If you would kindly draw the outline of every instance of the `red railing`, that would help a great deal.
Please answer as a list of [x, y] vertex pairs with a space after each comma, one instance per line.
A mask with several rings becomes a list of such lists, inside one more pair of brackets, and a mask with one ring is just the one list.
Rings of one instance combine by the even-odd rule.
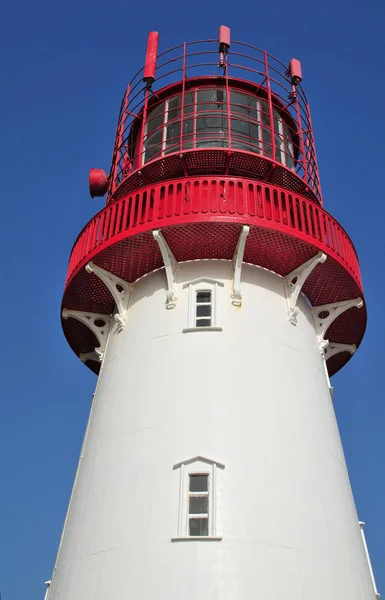
[[[231, 102], [230, 93], [237, 80], [250, 87], [254, 95], [259, 93], [268, 108], [264, 123], [259, 125], [262, 134], [271, 140], [267, 145], [255, 140], [256, 148], [252, 148], [252, 139], [249, 140], [251, 151], [284, 164], [294, 159], [292, 169], [312, 192], [315, 199], [321, 202], [321, 192], [309, 105], [301, 85], [293, 85], [285, 65], [265, 51], [251, 45], [234, 41], [225, 57], [219, 65], [218, 43], [215, 39], [182, 44], [159, 54], [157, 58], [156, 79], [151, 86], [143, 81], [143, 68], [136, 74], [128, 86], [121, 105], [110, 173], [107, 203], [114, 199], [115, 190], [129, 177], [150, 162], [146, 154], [146, 125], [153, 117], [154, 111], [164, 100], [162, 91], [179, 82], [179, 89], [167, 92], [170, 96], [174, 93], [181, 94], [180, 132], [172, 139], [168, 139], [169, 147], [163, 147], [158, 156], [152, 158], [151, 163], [172, 152], [177, 154], [202, 142], [194, 131], [186, 143], [183, 127], [186, 120], [191, 119], [191, 114], [186, 114], [186, 108], [191, 100], [186, 99], [187, 94], [191, 94], [193, 82], [197, 78], [209, 78], [213, 87], [221, 82], [226, 94], [222, 109], [223, 118], [227, 123], [227, 130], [219, 147], [239, 148], [239, 137], [236, 132], [236, 121], [249, 122], [248, 118], [237, 114], [237, 108]], [[276, 118], [277, 110], [285, 123], [286, 132], [277, 133]], [[210, 147], [216, 147], [215, 135]], [[288, 146], [294, 150], [292, 154], [287, 151]], [[196, 99], [193, 113], [196, 118]], [[277, 144], [283, 148], [277, 153]], [[189, 145], [191, 138], [193, 146]]]
[[152, 229], [196, 222], [233, 222], [275, 230], [295, 237], [313, 245], [338, 261], [353, 277], [361, 288], [361, 283], [358, 259], [352, 243], [346, 232], [327, 212], [310, 200], [267, 184], [245, 179], [227, 178], [201, 177], [162, 183], [147, 187], [129, 196], [112, 203], [98, 213], [85, 227], [79, 235], [72, 250], [69, 263], [66, 285], [77, 271], [102, 250], [121, 240]]

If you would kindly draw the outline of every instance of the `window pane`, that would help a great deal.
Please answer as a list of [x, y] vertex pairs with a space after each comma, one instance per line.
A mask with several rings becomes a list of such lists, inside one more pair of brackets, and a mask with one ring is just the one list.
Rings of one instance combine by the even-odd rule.
[[257, 104], [257, 99], [247, 94], [239, 92], [231, 91], [231, 112], [233, 113], [246, 115], [250, 118], [254, 119], [258, 119]]
[[270, 126], [270, 118], [268, 105], [266, 101], [262, 100], [260, 100], [260, 103], [262, 114], [261, 113], [262, 121], [263, 123]]
[[185, 93], [184, 108], [184, 114], [192, 113], [194, 109], [194, 92], [187, 92], [189, 93]]
[[188, 120], [184, 120], [183, 125], [183, 149], [188, 149], [193, 147], [193, 120], [189, 119]]
[[189, 119], [190, 120], [184, 120], [183, 123], [183, 135], [186, 136], [191, 135], [193, 132], [193, 120]]
[[180, 137], [180, 123], [181, 122], [177, 121], [173, 123], [166, 125], [166, 142], [165, 146], [166, 146], [165, 152], [172, 152], [176, 151], [179, 147]]
[[201, 117], [197, 118], [196, 127], [197, 132], [211, 131], [209, 130], [220, 131], [222, 123], [224, 123], [224, 119], [214, 113], [207, 113], [206, 115]]
[[250, 137], [250, 123], [246, 121], [232, 119], [231, 124], [231, 132], [239, 136], [245, 136]]
[[199, 317], [211, 317], [211, 304], [207, 304], [209, 305], [197, 305], [196, 316]]
[[286, 142], [290, 143], [291, 141], [291, 132], [288, 126], [284, 123], [283, 124], [283, 134]]
[[269, 129], [265, 128], [263, 128], [262, 134], [263, 142], [264, 142], [263, 146], [264, 154], [268, 156], [271, 156], [272, 152], [271, 139], [271, 134]]
[[279, 162], [284, 162], [284, 156], [281, 151], [283, 150], [283, 141], [281, 137], [277, 135], [275, 135], [276, 155], [276, 160], [281, 161]]
[[250, 138], [250, 142], [254, 143], [254, 145], [259, 146], [258, 142], [260, 135], [260, 130], [259, 126], [255, 123], [248, 122], [242, 121], [235, 121], [232, 119], [231, 123], [232, 139], [243, 143], [247, 143], [245, 138]]
[[148, 135], [145, 139], [145, 143], [146, 147], [152, 146], [159, 143], [159, 145], [162, 141], [162, 136], [163, 132], [161, 128], [150, 135]]
[[208, 536], [208, 518], [199, 518], [197, 519], [193, 518], [189, 520], [189, 535], [192, 536]]
[[245, 141], [243, 142], [233, 138], [231, 143], [231, 147], [235, 149], [246, 150], [244, 151], [255, 152], [260, 152], [256, 145], [257, 144], [253, 145], [245, 139]]
[[146, 150], [145, 155], [145, 162], [147, 162], [157, 157], [161, 154], [161, 145], [157, 146], [154, 146]]
[[208, 496], [190, 496], [189, 503], [189, 513], [192, 514], [207, 514], [208, 512]]
[[196, 302], [199, 303], [204, 303], [211, 302], [211, 291], [198, 291], [196, 295]]
[[[222, 113], [218, 111], [219, 112], [211, 112], [206, 114], [202, 113], [196, 120], [196, 139], [195, 146], [196, 148], [207, 147], [225, 147], [227, 144], [228, 135], [227, 134], [227, 118], [223, 111]], [[210, 107], [213, 108], [214, 104]]]
[[224, 116], [218, 115], [214, 113], [207, 113], [206, 115], [201, 117], [197, 118], [196, 123], [196, 128], [197, 136], [202, 138], [209, 137], [217, 139], [223, 139], [225, 132], [227, 132], [227, 120]]
[[145, 160], [147, 161], [151, 159], [161, 152], [162, 146], [162, 130], [158, 130], [151, 135], [147, 137], [144, 144], [145, 148]]
[[181, 111], [181, 97], [180, 95], [172, 97], [168, 101], [168, 105], [167, 120], [169, 121], [178, 117], [180, 117]]
[[164, 116], [164, 102], [163, 102], [154, 107], [149, 110], [147, 117], [147, 132], [149, 133], [153, 131], [159, 127], [163, 124]]
[[286, 166], [292, 170], [295, 170], [295, 166], [293, 158], [290, 155], [286, 154], [285, 156], [286, 162]]
[[217, 89], [206, 89], [198, 90], [197, 95], [197, 111], [212, 110], [224, 110], [226, 99], [226, 92], [222, 87]]
[[189, 491], [194, 492], [207, 492], [208, 490], [208, 475], [206, 474], [191, 474], [189, 477]]
[[196, 140], [195, 147], [198, 148], [218, 148], [216, 147], [222, 148], [227, 146], [227, 133], [226, 135], [222, 132], [221, 136], [216, 134], [214, 135], [206, 135], [202, 138]]
[[211, 325], [211, 318], [200, 318], [196, 320], [196, 327], [210, 327]]

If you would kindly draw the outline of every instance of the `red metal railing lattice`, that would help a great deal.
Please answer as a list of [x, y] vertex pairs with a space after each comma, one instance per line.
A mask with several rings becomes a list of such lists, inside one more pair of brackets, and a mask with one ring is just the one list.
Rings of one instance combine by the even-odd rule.
[[[76, 240], [70, 258], [66, 286], [77, 271], [102, 250], [124, 239], [152, 229], [196, 222], [225, 221], [252, 225], [282, 232], [311, 244], [334, 258], [348, 271], [361, 288], [361, 282], [358, 261], [352, 242], [346, 232], [328, 213], [308, 199], [288, 192], [274, 186], [243, 179], [202, 177], [164, 183], [142, 189], [109, 205], [98, 213], [86, 226]], [[272, 269], [279, 273], [285, 270], [282, 264], [282, 253], [276, 252], [276, 264]], [[245, 261], [254, 262], [253, 257], [247, 255], [250, 242], [246, 248]]]
[[[190, 99], [194, 86], [222, 86], [224, 91], [223, 114], [228, 123], [221, 146], [222, 152], [207, 153], [209, 169], [217, 166], [214, 160], [221, 160], [223, 149], [233, 151], [237, 156], [243, 154], [239, 149], [240, 138], [236, 131], [238, 122], [244, 125], [255, 121], [240, 111], [230, 97], [233, 89], [248, 89], [253, 95], [261, 98], [264, 107], [259, 107], [259, 120], [263, 130], [263, 137], [268, 136], [270, 140], [267, 149], [262, 141], [262, 132], [254, 152], [257, 157], [274, 162], [286, 164], [288, 156], [288, 145], [292, 144], [294, 164], [291, 169], [280, 169], [277, 173], [281, 180], [281, 184], [321, 202], [321, 191], [309, 104], [301, 85], [293, 86], [285, 65], [263, 50], [251, 45], [233, 41], [224, 61], [220, 65], [217, 40], [206, 40], [182, 44], [159, 54], [157, 58], [156, 79], [150, 86], [143, 82], [143, 68], [136, 74], [128, 86], [120, 108], [109, 181], [107, 203], [142, 186], [142, 177], [151, 165], [156, 177], [147, 176], [151, 182], [163, 177], [159, 162], [166, 161], [166, 177], [178, 177], [178, 169], [183, 167], [178, 159], [181, 153], [194, 155], [207, 133], [198, 133], [194, 127], [187, 145], [184, 138], [184, 123], [196, 117], [197, 99]], [[171, 138], [165, 139], [158, 155], [149, 160], [146, 156], [146, 140], [148, 123], [155, 111], [162, 108], [163, 99], [177, 93], [181, 95], [180, 133], [174, 133]], [[284, 119], [286, 131], [277, 132], [276, 123], [277, 111]], [[233, 161], [233, 171], [225, 164], [226, 174], [241, 175], [236, 169], [236, 161]], [[216, 146], [215, 138], [210, 143], [211, 148]], [[195, 174], [184, 167], [189, 176]], [[165, 123], [156, 126], [161, 131]], [[277, 153], [279, 144], [283, 149]], [[302, 180], [304, 189], [300, 190]]]

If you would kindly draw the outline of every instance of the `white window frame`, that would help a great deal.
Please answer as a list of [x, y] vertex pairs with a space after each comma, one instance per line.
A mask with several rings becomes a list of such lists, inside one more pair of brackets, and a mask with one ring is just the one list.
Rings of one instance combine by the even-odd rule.
[[[183, 332], [199, 331], [222, 331], [223, 328], [218, 325], [218, 287], [224, 287], [224, 283], [219, 281], [207, 278], [200, 278], [184, 284], [183, 289], [188, 288], [188, 304], [187, 327], [183, 329]], [[197, 292], [204, 292], [202, 291], [211, 292], [211, 325], [207, 326], [197, 326], [196, 322], [197, 302]]]
[[[213, 294], [212, 289], [206, 289], [202, 290], [195, 290], [195, 315], [194, 320], [196, 328], [201, 326], [197, 324], [199, 320], [204, 323], [209, 323], [206, 325], [202, 325], [207, 327], [211, 327], [213, 323]], [[207, 316], [198, 316], [198, 306], [210, 306], [210, 314]], [[204, 302], [200, 300], [198, 296], [203, 293], [209, 295], [209, 301]]]
[[[210, 533], [210, 525], [212, 520], [211, 501], [211, 483], [210, 473], [206, 471], [202, 472], [194, 472], [188, 474], [188, 498], [187, 517], [188, 519], [187, 530], [189, 537], [195, 537], [190, 535], [190, 522], [195, 519], [201, 519], [206, 518], [208, 523], [208, 536]], [[208, 501], [208, 511], [205, 513], [190, 513], [190, 500], [195, 497], [199, 498], [206, 497]], [[200, 476], [207, 477], [207, 491], [191, 491], [190, 487], [191, 479], [195, 476]], [[205, 536], [195, 536], [198, 537], [207, 537]]]
[[[274, 159], [279, 161], [282, 164], [286, 165], [285, 145], [284, 141], [283, 128], [282, 119], [277, 110], [273, 110], [273, 115], [274, 131], [276, 151], [278, 150], [279, 154], [279, 160], [275, 156]], [[275, 118], [278, 123], [278, 131], [276, 131], [275, 126]]]
[[[179, 503], [177, 533], [176, 537], [172, 538], [172, 541], [178, 541], [183, 540], [187, 541], [196, 540], [204, 541], [209, 540], [218, 541], [222, 540], [222, 536], [218, 535], [217, 530], [217, 490], [218, 470], [222, 470], [226, 467], [223, 464], [201, 456], [197, 456], [174, 465], [173, 470], [180, 470], [179, 495]], [[189, 511], [189, 500], [191, 495], [201, 496], [205, 494], [201, 492], [190, 492], [190, 475], [208, 475], [208, 511], [207, 515], [208, 519], [208, 536], [191, 536], [189, 532], [190, 520], [192, 516]], [[204, 518], [205, 514], [195, 516]]]
[[169, 102], [170, 98], [165, 101], [164, 108], [164, 115], [163, 124], [162, 141], [161, 154], [162, 158], [165, 155], [166, 145], [167, 134], [169, 117]]

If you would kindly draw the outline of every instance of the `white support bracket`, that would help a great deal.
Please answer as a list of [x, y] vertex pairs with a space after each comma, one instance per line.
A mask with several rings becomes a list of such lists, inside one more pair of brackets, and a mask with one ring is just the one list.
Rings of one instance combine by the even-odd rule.
[[47, 580], [49, 581], [45, 581], [44, 584], [46, 585], [46, 589], [45, 596], [44, 600], [48, 600], [50, 589], [51, 584], [51, 580]]
[[[325, 335], [327, 330], [334, 320], [347, 310], [353, 307], [361, 308], [363, 305], [363, 301], [360, 297], [355, 299], [347, 300], [329, 304], [316, 306], [312, 308], [313, 317], [318, 343], [321, 351], [325, 356], [325, 349], [329, 344], [329, 340], [325, 339]], [[341, 350], [337, 350], [335, 353]], [[326, 358], [330, 358], [330, 355]]]
[[106, 346], [109, 331], [113, 318], [112, 316], [104, 314], [63, 309], [62, 313], [63, 319], [73, 318], [84, 324], [93, 332], [99, 343], [99, 346], [94, 349], [98, 362], [102, 362]]
[[345, 344], [341, 343], [329, 342], [327, 346], [326, 346], [324, 350], [325, 358], [327, 360], [336, 354], [343, 352], [349, 352], [352, 356], [356, 351], [356, 345], [352, 344]]
[[367, 560], [371, 578], [376, 599], [379, 600], [381, 596], [377, 589], [377, 587], [373, 570], [369, 553], [365, 535], [364, 528], [365, 522], [359, 521], [359, 524], [361, 532], [362, 540]]
[[176, 306], [175, 285], [177, 262], [172, 252], [162, 234], [160, 230], [152, 230], [153, 237], [159, 246], [164, 264], [167, 281], [166, 304], [166, 309], [171, 309]]
[[124, 280], [95, 264], [93, 262], [89, 262], [85, 268], [88, 273], [94, 273], [106, 286], [113, 297], [115, 302], [117, 311], [114, 315], [114, 319], [118, 325], [116, 330], [118, 333], [123, 330], [126, 324], [128, 304], [131, 290], [130, 284]]
[[99, 362], [100, 362], [100, 360], [99, 356], [95, 350], [85, 353], [80, 353], [79, 355], [79, 359], [84, 363], [85, 363], [90, 360], [92, 361]]
[[241, 278], [243, 259], [246, 241], [247, 236], [249, 235], [250, 227], [244, 225], [241, 230], [235, 251], [233, 257], [232, 261], [233, 273], [233, 293], [231, 297], [233, 298], [232, 303], [235, 306], [242, 306], [241, 285]]
[[298, 321], [297, 319], [299, 311], [297, 304], [298, 298], [302, 288], [306, 280], [317, 265], [321, 263], [324, 263], [327, 257], [325, 253], [319, 252], [316, 255], [295, 269], [283, 278], [283, 282], [287, 304], [287, 310], [289, 321], [292, 325], [296, 325]]

